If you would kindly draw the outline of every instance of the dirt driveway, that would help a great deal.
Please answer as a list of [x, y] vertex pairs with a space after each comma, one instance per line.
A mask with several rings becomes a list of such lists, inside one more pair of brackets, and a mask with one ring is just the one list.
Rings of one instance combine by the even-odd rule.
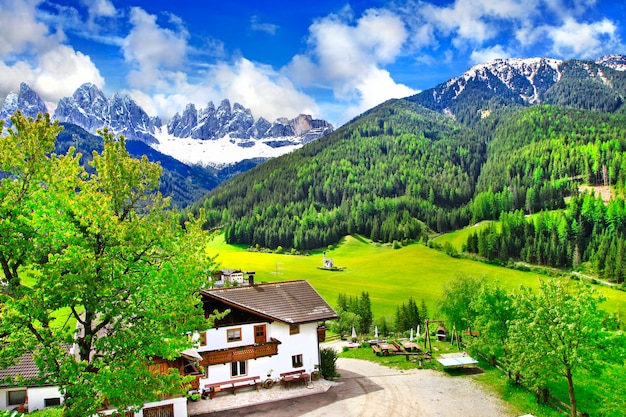
[[514, 416], [507, 408], [506, 404], [497, 398], [481, 390], [473, 380], [480, 375], [449, 376], [433, 370], [417, 370], [403, 371], [387, 368], [371, 362], [353, 359], [338, 358], [337, 367], [341, 377], [337, 380], [338, 384], [322, 393], [241, 408], [207, 414], [204, 416], [219, 417], [255, 416], [262, 417], [287, 417], [304, 416], [311, 417], [330, 416], [407, 417], [411, 416], [428, 417], [448, 416], [481, 417], [491, 417]]

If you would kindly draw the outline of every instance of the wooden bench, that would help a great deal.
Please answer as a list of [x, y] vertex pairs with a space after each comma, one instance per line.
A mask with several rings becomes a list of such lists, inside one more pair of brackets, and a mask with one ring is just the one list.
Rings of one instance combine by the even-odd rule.
[[296, 385], [301, 383], [305, 384], [308, 383], [310, 375], [306, 373], [304, 369], [294, 371], [282, 373], [280, 375], [281, 379], [280, 380], [281, 384], [286, 388], [290, 385]]
[[372, 349], [374, 353], [378, 356], [382, 353], [381, 349], [376, 345], [372, 345]]
[[218, 392], [229, 390], [232, 390], [234, 396], [236, 389], [246, 387], [254, 386], [258, 390], [258, 385], [261, 381], [259, 376], [252, 376], [250, 377], [240, 378], [221, 382], [206, 384], [203, 390], [203, 395], [208, 395], [211, 399], [215, 397]]

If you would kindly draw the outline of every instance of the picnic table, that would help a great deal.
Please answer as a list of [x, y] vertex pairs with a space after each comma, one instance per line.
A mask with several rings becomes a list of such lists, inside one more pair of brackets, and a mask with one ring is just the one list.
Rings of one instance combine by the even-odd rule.
[[409, 341], [403, 341], [402, 344], [403, 348], [410, 351], [417, 351], [421, 350], [421, 348], [417, 343]]
[[379, 343], [378, 346], [383, 355], [384, 356], [388, 356], [389, 354], [393, 354], [397, 352], [399, 349], [394, 346], [393, 344], [385, 343]]

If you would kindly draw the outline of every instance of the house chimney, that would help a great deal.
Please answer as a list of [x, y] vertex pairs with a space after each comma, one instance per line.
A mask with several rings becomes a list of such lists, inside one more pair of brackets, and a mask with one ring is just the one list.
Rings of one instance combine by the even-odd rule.
[[247, 271], [248, 277], [248, 282], [249, 286], [254, 286], [254, 279], [255, 271], [249, 271], [248, 273]]

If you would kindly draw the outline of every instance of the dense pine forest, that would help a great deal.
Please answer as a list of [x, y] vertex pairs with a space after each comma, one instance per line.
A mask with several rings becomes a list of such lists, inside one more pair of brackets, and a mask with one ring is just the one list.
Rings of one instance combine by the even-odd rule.
[[465, 226], [471, 218], [469, 206], [485, 155], [486, 142], [474, 132], [448, 117], [403, 100], [394, 100], [386, 103], [363, 115], [359, 120], [289, 155], [270, 161], [219, 187], [193, 209], [206, 208], [208, 221], [207, 227], [225, 226], [227, 241], [231, 243], [259, 244], [263, 246], [303, 249], [318, 248], [338, 241], [342, 235], [357, 233], [385, 242], [419, 239], [428, 229], [443, 231]]

